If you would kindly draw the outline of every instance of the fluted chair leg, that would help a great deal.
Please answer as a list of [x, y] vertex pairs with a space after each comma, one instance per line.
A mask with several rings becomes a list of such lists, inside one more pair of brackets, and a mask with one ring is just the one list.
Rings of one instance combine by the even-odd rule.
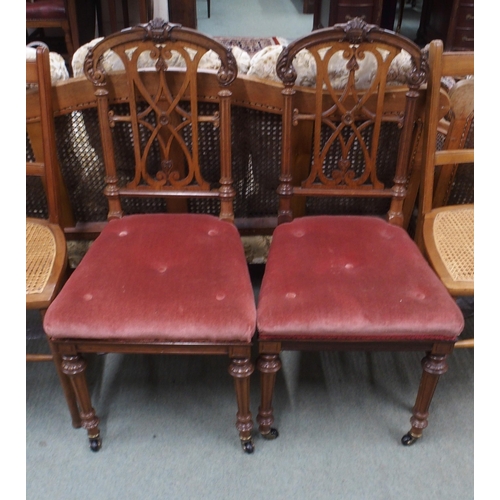
[[423, 371], [415, 405], [413, 408], [413, 414], [410, 420], [412, 427], [410, 431], [402, 437], [402, 444], [408, 446], [412, 444], [422, 436], [423, 431], [428, 425], [429, 408], [440, 376], [448, 371], [448, 365], [446, 360], [447, 354], [436, 354], [428, 353], [422, 360]]
[[52, 344], [49, 339], [48, 343], [51, 349], [54, 363], [65, 397], [71, 416], [73, 428], [80, 428], [82, 425], [80, 414], [75, 393], [70, 378], [62, 371], [62, 359], [59, 353], [54, 349]]
[[276, 378], [277, 373], [281, 367], [281, 361], [277, 354], [263, 354], [258, 358], [257, 365], [260, 374], [261, 396], [261, 402], [257, 417], [257, 421], [259, 425], [259, 431], [263, 437], [270, 440], [275, 439], [279, 436], [278, 430], [272, 427], [274, 420], [272, 402]]
[[86, 362], [82, 355], [62, 355], [62, 369], [63, 373], [70, 377], [80, 410], [81, 426], [87, 430], [91, 451], [98, 451], [101, 447], [101, 443], [100, 432], [98, 427], [99, 419], [96, 415], [95, 411], [91, 404], [90, 396], [87, 383], [85, 376]]
[[253, 425], [252, 416], [250, 410], [250, 375], [254, 372], [254, 367], [249, 358], [233, 358], [229, 367], [229, 372], [234, 381], [238, 407], [236, 427], [238, 429], [241, 443], [243, 450], [247, 453], [253, 453], [254, 449], [254, 444], [252, 440], [252, 433]]

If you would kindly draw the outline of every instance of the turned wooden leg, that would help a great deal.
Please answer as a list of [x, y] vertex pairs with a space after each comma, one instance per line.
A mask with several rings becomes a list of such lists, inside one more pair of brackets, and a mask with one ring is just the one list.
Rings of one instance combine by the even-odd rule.
[[80, 428], [82, 424], [81, 420], [75, 392], [73, 389], [70, 378], [62, 370], [62, 356], [57, 352], [52, 343], [49, 339], [47, 339], [53, 355], [53, 359], [60, 382], [64, 392], [65, 397], [72, 419], [72, 424], [74, 428]]
[[429, 408], [440, 376], [448, 371], [448, 365], [446, 360], [447, 354], [436, 354], [428, 353], [422, 360], [423, 371], [415, 405], [413, 409], [413, 415], [410, 420], [412, 427], [410, 431], [402, 438], [402, 443], [407, 446], [413, 444], [416, 440], [422, 436], [423, 430], [427, 427], [428, 423]]
[[252, 416], [250, 410], [250, 375], [254, 372], [254, 367], [249, 358], [233, 358], [229, 367], [229, 372], [234, 381], [238, 407], [236, 427], [238, 429], [242, 447], [246, 453], [251, 453], [255, 450], [251, 435], [253, 425]]
[[81, 426], [87, 430], [91, 451], [98, 451], [101, 447], [100, 431], [98, 427], [99, 421], [91, 404], [90, 396], [87, 383], [85, 376], [85, 371], [87, 363], [81, 355], [62, 355], [62, 370], [70, 379], [77, 399], [80, 412]]
[[258, 359], [257, 366], [260, 373], [261, 401], [258, 412], [257, 419], [259, 426], [259, 430], [262, 436], [267, 439], [276, 439], [279, 435], [277, 429], [271, 427], [274, 421], [272, 401], [275, 383], [277, 373], [281, 367], [281, 362], [278, 354], [261, 354]]

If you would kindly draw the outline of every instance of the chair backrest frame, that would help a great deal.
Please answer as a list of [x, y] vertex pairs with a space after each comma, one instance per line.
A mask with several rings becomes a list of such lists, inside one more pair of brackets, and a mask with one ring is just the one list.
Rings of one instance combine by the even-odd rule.
[[[105, 38], [88, 52], [84, 65], [85, 74], [95, 87], [106, 173], [106, 185], [105, 192], [109, 205], [108, 219], [122, 217], [121, 197], [160, 197], [171, 198], [204, 197], [218, 198], [220, 202], [220, 218], [229, 221], [234, 219], [233, 203], [235, 191], [232, 185], [231, 164], [231, 92], [228, 88], [237, 76], [237, 66], [232, 52], [211, 38], [196, 31], [166, 22], [157, 18], [148, 23], [124, 30]], [[200, 168], [198, 152], [199, 128], [200, 123], [210, 123], [219, 130], [220, 144], [220, 187], [213, 190], [203, 178]], [[212, 51], [220, 58], [220, 67], [217, 73], [219, 88], [212, 100], [218, 104], [218, 111], [211, 115], [199, 115], [198, 110], [198, 93], [197, 84], [200, 60], [208, 51]], [[102, 61], [109, 49], [118, 55], [124, 67], [124, 76], [129, 87], [128, 102], [130, 113], [121, 115], [110, 109], [110, 91]], [[125, 186], [120, 185], [115, 162], [112, 129], [118, 122], [129, 122], [134, 149], [135, 177]], [[153, 176], [149, 171], [148, 157], [154, 144], [160, 149], [161, 163]], [[149, 57], [156, 61], [154, 70], [143, 71], [138, 68], [139, 57]], [[169, 69], [169, 60], [176, 55], [184, 60], [185, 71]], [[180, 87], [174, 87], [172, 83], [181, 73], [183, 79]], [[191, 139], [191, 147], [181, 133], [188, 128]], [[189, 102], [189, 109], [179, 106], [182, 101]], [[153, 117], [153, 123], [147, 123], [148, 115]], [[140, 143], [146, 130], [146, 143]]]
[[[350, 196], [387, 197], [392, 199], [387, 216], [389, 222], [402, 226], [404, 222], [403, 205], [408, 177], [408, 168], [414, 131], [415, 105], [428, 72], [426, 59], [418, 46], [402, 36], [369, 24], [358, 18], [346, 23], [316, 31], [293, 42], [285, 48], [278, 59], [277, 72], [284, 85], [282, 167], [278, 192], [280, 196], [279, 223], [289, 221], [293, 218], [291, 196]], [[301, 114], [294, 104], [296, 73], [293, 63], [295, 56], [304, 48], [312, 53], [317, 67], [316, 96], [316, 109], [313, 115]], [[393, 185], [387, 189], [376, 177], [378, 143], [382, 121], [396, 122], [401, 129], [395, 174]], [[406, 79], [407, 88], [405, 108], [396, 116], [393, 111], [384, 114], [384, 97], [392, 88], [388, 86], [387, 76], [391, 62], [403, 49], [409, 54], [413, 66]], [[308, 179], [298, 186], [292, 178], [293, 128], [302, 120], [312, 121], [314, 130], [313, 156]], [[349, 74], [344, 90], [334, 90], [329, 80], [328, 65], [331, 55], [341, 52]], [[375, 57], [377, 67], [376, 74], [368, 88], [364, 90], [356, 88], [355, 75], [359, 60], [364, 59], [369, 52]], [[329, 179], [322, 173], [324, 158], [334, 141], [340, 142], [342, 156]], [[358, 142], [363, 151], [365, 169], [357, 178], [350, 168], [349, 152], [354, 141]], [[360, 131], [370, 123], [373, 128], [371, 147], [362, 139]], [[320, 135], [323, 125], [334, 131], [324, 143], [324, 148], [320, 143]], [[346, 140], [341, 137], [342, 130], [351, 129], [351, 137]], [[375, 101], [370, 109], [369, 100]]]
[[[461, 163], [474, 163], [474, 149], [464, 148], [463, 136], [470, 129], [470, 123], [474, 111], [467, 108], [466, 115], [456, 124], [453, 115], [443, 149], [438, 152], [437, 139], [441, 113], [440, 108], [441, 80], [445, 76], [458, 77], [474, 75], [474, 55], [473, 51], [461, 52], [444, 52], [442, 40], [434, 40], [430, 43], [429, 52], [429, 78], [427, 86], [426, 113], [426, 126], [424, 130], [423, 161], [417, 224], [415, 239], [420, 248], [423, 249], [423, 219], [436, 205], [435, 201], [436, 183], [436, 167], [447, 168], [454, 168]], [[460, 137], [452, 137], [453, 126]]]
[[[36, 50], [35, 61], [26, 61], [26, 82], [29, 87], [26, 94], [37, 93], [38, 97], [35, 101], [37, 105], [37, 119], [27, 121], [27, 131], [29, 136], [33, 138], [32, 144], [34, 151], [35, 161], [26, 161], [26, 174], [41, 177], [47, 200], [49, 222], [61, 225], [61, 207], [60, 194], [58, 189], [59, 181], [57, 174], [57, 153], [55, 137], [54, 117], [52, 101], [51, 86], [50, 57], [48, 48], [40, 45]], [[30, 106], [35, 102], [30, 99]]]

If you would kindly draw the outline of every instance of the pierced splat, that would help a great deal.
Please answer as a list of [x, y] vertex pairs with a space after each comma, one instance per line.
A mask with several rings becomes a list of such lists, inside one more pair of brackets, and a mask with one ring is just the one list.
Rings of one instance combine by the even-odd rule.
[[[414, 129], [415, 102], [419, 95], [419, 87], [426, 77], [427, 64], [418, 46], [403, 37], [395, 45], [384, 30], [357, 19], [349, 23], [337, 25], [327, 33], [320, 30], [288, 45], [279, 56], [277, 71], [285, 86], [284, 94], [282, 177], [280, 209], [280, 221], [291, 220], [291, 196], [358, 196], [391, 198], [391, 207], [388, 217], [398, 224], [402, 223], [402, 204], [405, 194]], [[295, 100], [296, 71], [294, 61], [301, 51], [305, 58], [312, 56], [311, 68], [316, 78], [315, 88], [311, 93], [315, 112], [301, 112], [301, 98]], [[292, 178], [293, 149], [292, 145], [299, 135], [291, 130], [302, 122], [312, 124], [312, 142], [309, 171], [300, 179]], [[400, 53], [408, 66], [406, 84], [388, 85], [389, 75], [393, 69], [392, 65]], [[380, 177], [379, 170], [388, 155], [384, 152], [389, 147], [397, 160], [392, 167], [392, 179]]]
[[[394, 120], [394, 115], [376, 112], [382, 104], [386, 83], [385, 76], [391, 63], [399, 52], [392, 47], [386, 46], [374, 48], [367, 43], [354, 46], [344, 41], [326, 47], [322, 46], [310, 49], [317, 66], [317, 110], [314, 120], [314, 145], [310, 175], [301, 185], [306, 188], [323, 187], [354, 188], [362, 186], [366, 189], [384, 189], [384, 184], [377, 178], [377, 156], [382, 123]], [[358, 76], [362, 63], [373, 72], [371, 82], [367, 88], [359, 80]], [[346, 86], [339, 92], [332, 84], [332, 75], [334, 71], [345, 74]], [[325, 170], [325, 165], [332, 156], [337, 158], [335, 166], [328, 174]], [[325, 99], [331, 100], [331, 105], [325, 109]], [[311, 118], [298, 114], [295, 120]], [[359, 169], [360, 161], [353, 161], [362, 159], [363, 168]]]
[[[109, 120], [101, 120], [101, 129], [108, 186], [114, 186], [109, 211], [115, 216], [121, 214], [120, 196], [145, 196], [149, 193], [155, 196], [178, 196], [186, 190], [192, 195], [226, 198], [222, 202], [223, 206], [232, 201], [232, 195], [228, 197], [226, 190], [212, 189], [211, 183], [204, 179], [200, 166], [200, 126], [214, 126], [222, 134], [230, 134], [230, 128], [221, 126], [222, 121], [230, 120], [229, 103], [231, 94], [225, 87], [234, 80], [237, 71], [235, 61], [231, 52], [214, 42], [212, 47], [196, 43], [201, 35], [194, 32], [185, 33], [179, 26], [155, 23], [145, 26], [141, 25], [109, 37], [89, 51], [85, 63], [85, 73], [96, 87], [100, 114], [107, 116]], [[220, 68], [217, 73], [220, 90], [215, 95], [206, 97], [219, 105], [217, 111], [201, 115], [198, 108], [199, 104], [198, 75], [201, 60], [212, 49], [220, 59]], [[133, 174], [123, 172], [117, 173], [114, 155], [118, 122], [120, 125], [120, 134], [128, 136], [133, 147]], [[126, 76], [123, 81], [128, 97], [124, 100], [114, 102], [114, 88], [107, 88], [106, 74], [102, 65], [102, 60], [112, 56], [116, 62], [115, 67], [124, 71]], [[230, 155], [220, 155], [226, 167], [221, 170], [230, 172]], [[232, 182], [230, 176], [223, 175], [226, 184]], [[221, 212], [228, 213], [227, 207], [221, 208]]]

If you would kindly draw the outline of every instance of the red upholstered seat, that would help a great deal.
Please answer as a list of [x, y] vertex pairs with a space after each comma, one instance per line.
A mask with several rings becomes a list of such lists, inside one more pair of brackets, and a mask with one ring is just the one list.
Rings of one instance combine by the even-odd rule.
[[27, 19], [65, 19], [67, 16], [66, 8], [63, 0], [38, 0], [34, 2], [26, 2], [26, 15]]
[[129, 341], [222, 342], [250, 342], [255, 329], [255, 302], [243, 248], [236, 227], [211, 215], [179, 214], [150, 214], [128, 216], [110, 222], [93, 244], [45, 316], [44, 327], [51, 338], [122, 339]]
[[463, 330], [463, 315], [445, 288], [427, 263], [416, 245], [404, 230], [375, 217], [357, 216], [316, 216], [296, 219], [276, 227], [259, 298], [258, 311], [258, 332], [261, 340], [281, 340], [285, 338], [319, 340], [367, 340], [382, 341], [413, 340], [454, 340]]

